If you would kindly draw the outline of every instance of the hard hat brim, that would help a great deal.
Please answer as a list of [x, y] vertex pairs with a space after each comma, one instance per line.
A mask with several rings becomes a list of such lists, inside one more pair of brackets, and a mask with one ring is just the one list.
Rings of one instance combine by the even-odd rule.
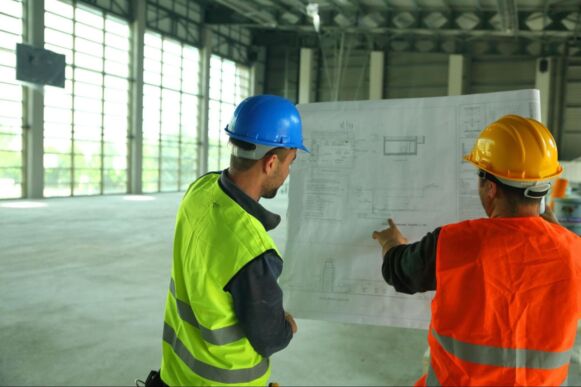
[[270, 141], [266, 141], [261, 139], [255, 138], [251, 138], [244, 136], [237, 135], [230, 131], [226, 128], [225, 130], [229, 137], [242, 141], [253, 144], [257, 144], [275, 147], [279, 147], [291, 149], [298, 149], [310, 153], [310, 151], [304, 144], [300, 143], [295, 143], [291, 142], [287, 143], [281, 143]]
[[486, 166], [482, 165], [476, 161], [472, 160], [471, 154], [467, 154], [462, 158], [473, 165], [477, 168], [485, 171], [497, 177], [508, 180], [516, 182], [531, 182], [548, 181], [553, 179], [557, 177], [562, 174], [563, 168], [561, 164], [558, 165], [558, 170], [554, 173], [546, 176], [531, 178], [523, 177], [525, 178], [516, 178], [513, 176], [508, 176], [505, 174], [500, 173], [491, 169]]

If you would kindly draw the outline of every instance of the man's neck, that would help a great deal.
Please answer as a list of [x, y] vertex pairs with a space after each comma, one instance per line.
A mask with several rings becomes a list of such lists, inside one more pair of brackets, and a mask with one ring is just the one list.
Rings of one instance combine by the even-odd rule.
[[238, 171], [231, 169], [226, 170], [228, 176], [237, 187], [254, 200], [258, 202], [261, 197], [261, 186], [259, 183], [259, 179], [253, 171], [252, 169], [245, 171]]
[[532, 217], [539, 216], [539, 204], [533, 204], [515, 207], [511, 206], [507, 203], [503, 201], [498, 201], [493, 207], [491, 211], [490, 218], [498, 218], [502, 217], [506, 218], [521, 217]]

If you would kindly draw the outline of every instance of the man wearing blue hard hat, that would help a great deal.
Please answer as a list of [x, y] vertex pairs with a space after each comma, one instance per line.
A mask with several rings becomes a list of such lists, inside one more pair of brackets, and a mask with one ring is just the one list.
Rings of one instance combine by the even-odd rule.
[[286, 179], [298, 150], [308, 151], [303, 144], [301, 117], [293, 103], [281, 97], [263, 95], [247, 98], [238, 105], [226, 130], [230, 138], [232, 149], [230, 167], [222, 172], [209, 173], [196, 180], [189, 188], [182, 201], [177, 215], [170, 287], [166, 303], [163, 334], [163, 350], [160, 385], [267, 385], [270, 374], [269, 356], [287, 346], [297, 329], [294, 318], [283, 310], [282, 292], [276, 281], [282, 270], [282, 258], [268, 232], [279, 224], [280, 216], [270, 212], [259, 204], [260, 198], [272, 198]]

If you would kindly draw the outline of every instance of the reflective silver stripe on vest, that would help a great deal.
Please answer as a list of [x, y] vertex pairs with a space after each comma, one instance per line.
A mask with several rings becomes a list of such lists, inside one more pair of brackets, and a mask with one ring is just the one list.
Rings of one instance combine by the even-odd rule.
[[230, 370], [232, 369], [223, 369], [210, 365], [195, 358], [176, 335], [172, 327], [164, 322], [163, 340], [170, 345], [177, 356], [197, 375], [216, 382], [233, 384], [238, 383], [247, 383], [255, 380], [261, 377], [267, 372], [269, 364], [268, 359], [263, 358], [259, 364], [251, 368]]
[[445, 350], [449, 353], [464, 361], [485, 365], [504, 367], [520, 368], [543, 369], [555, 369], [568, 364], [571, 356], [571, 350], [563, 352], [552, 352], [536, 350], [518, 349], [505, 348], [483, 345], [471, 344], [459, 341], [447, 336], [441, 336], [432, 328], [431, 332], [434, 337]]
[[200, 330], [200, 334], [205, 341], [211, 344], [218, 345], [225, 345], [239, 340], [245, 337], [243, 332], [239, 325], [235, 325], [214, 330], [208, 329], [200, 325], [196, 318], [190, 305], [176, 297], [174, 280], [172, 278], [170, 282], [170, 291], [176, 302], [178, 312], [181, 319], [189, 323]]
[[431, 363], [428, 367], [428, 371], [426, 381], [426, 386], [435, 386], [440, 387], [441, 385], [435, 374], [435, 373], [431, 365]]
[[[440, 387], [441, 385], [430, 363], [428, 369], [426, 381], [426, 386], [431, 386]], [[567, 377], [561, 386], [565, 387], [568, 386], [568, 377]]]

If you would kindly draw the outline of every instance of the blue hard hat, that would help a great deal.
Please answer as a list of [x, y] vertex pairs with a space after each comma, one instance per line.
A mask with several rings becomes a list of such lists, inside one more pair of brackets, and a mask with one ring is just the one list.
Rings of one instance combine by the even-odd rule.
[[309, 152], [303, 143], [302, 128], [302, 122], [298, 111], [293, 103], [282, 97], [271, 95], [259, 95], [246, 98], [236, 108], [230, 123], [226, 126], [225, 130], [230, 137], [245, 142], [276, 147], [295, 148]]

